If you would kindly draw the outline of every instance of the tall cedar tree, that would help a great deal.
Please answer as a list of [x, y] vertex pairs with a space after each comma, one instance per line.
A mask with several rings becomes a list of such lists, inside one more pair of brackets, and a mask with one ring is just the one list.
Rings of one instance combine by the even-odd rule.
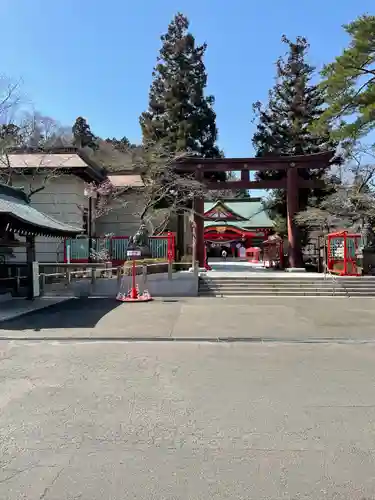
[[334, 131], [333, 135], [340, 140], [348, 141], [348, 146], [375, 128], [375, 16], [363, 15], [343, 28], [350, 37], [350, 44], [332, 63], [325, 66], [322, 72], [323, 80], [320, 85], [325, 93], [325, 98], [328, 105], [315, 127], [318, 132], [328, 124], [332, 125]]
[[[161, 37], [162, 45], [153, 74], [153, 81], [150, 89], [148, 110], [141, 115], [140, 120], [144, 144], [163, 143], [170, 152], [193, 152], [204, 158], [214, 158], [223, 156], [216, 144], [218, 133], [216, 125], [216, 115], [213, 108], [215, 98], [211, 95], [205, 97], [205, 91], [207, 83], [207, 75], [203, 59], [206, 49], [206, 44], [197, 46], [193, 35], [189, 31], [189, 20], [179, 12], [170, 24], [167, 33]], [[221, 174], [220, 178], [225, 179], [225, 175]]]
[[91, 131], [90, 127], [86, 120], [82, 117], [78, 117], [75, 122], [72, 128], [72, 132], [74, 141], [74, 145], [80, 148], [89, 147], [94, 151], [98, 149], [97, 138]]
[[[317, 153], [334, 147], [328, 133], [313, 134], [310, 130], [311, 124], [320, 117], [323, 111], [324, 97], [321, 89], [310, 82], [316, 69], [307, 62], [309, 44], [305, 38], [299, 36], [294, 43], [283, 35], [282, 40], [288, 47], [287, 53], [276, 62], [277, 72], [275, 87], [269, 91], [269, 101], [265, 108], [259, 101], [252, 106], [258, 119], [256, 131], [252, 140], [258, 158], [268, 155], [293, 155]], [[285, 231], [287, 211], [286, 200], [286, 194], [284, 190], [274, 190], [266, 205], [267, 210], [281, 232]], [[319, 199], [326, 195], [326, 191], [303, 189], [300, 193], [300, 208], [304, 209], [312, 197]], [[267, 171], [257, 173], [257, 177], [262, 180], [267, 179], [279, 180], [286, 175], [286, 171]], [[316, 170], [306, 170], [298, 173], [306, 179], [313, 178], [318, 179], [322, 177], [324, 173]]]

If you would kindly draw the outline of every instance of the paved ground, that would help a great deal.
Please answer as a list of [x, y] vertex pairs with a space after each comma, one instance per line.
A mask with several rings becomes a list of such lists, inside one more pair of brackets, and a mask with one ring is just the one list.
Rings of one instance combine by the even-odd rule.
[[16, 299], [12, 298], [9, 300], [0, 303], [0, 322], [15, 318], [26, 313], [27, 313], [43, 309], [52, 305], [68, 300], [67, 297], [45, 297], [41, 298], [37, 298], [31, 301], [23, 298]]
[[375, 345], [329, 345], [201, 343], [48, 342], [2, 341], [0, 345], [0, 499], [5, 500], [112, 500], [135, 499], [171, 500], [244, 499], [249, 500], [308, 499], [362, 500], [375, 498]]
[[375, 341], [375, 299], [321, 298], [276, 298], [252, 298], [232, 299], [200, 298], [171, 301], [159, 301], [143, 304], [123, 304], [111, 299], [73, 299], [41, 311], [8, 321], [0, 322], [0, 338], [92, 338], [101, 339], [116, 338], [145, 339], [154, 338], [197, 339], [234, 338], [260, 340], [272, 339], [285, 340], [308, 340], [325, 339], [367, 341]]
[[[100, 299], [73, 300], [0, 324], [0, 500], [114, 500], [134, 499], [157, 500], [261, 500], [292, 499], [375, 500], [375, 356], [374, 299], [306, 299], [252, 298], [248, 299], [190, 299], [181, 301], [131, 305]], [[209, 340], [227, 337], [235, 341], [218, 343]], [[167, 341], [146, 341], [153, 336]]]

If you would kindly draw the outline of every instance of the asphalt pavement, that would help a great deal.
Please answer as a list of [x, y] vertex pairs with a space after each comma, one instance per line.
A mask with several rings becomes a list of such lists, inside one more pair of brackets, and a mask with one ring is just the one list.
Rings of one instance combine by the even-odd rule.
[[107, 299], [74, 299], [0, 324], [0, 500], [121, 500], [128, 499], [177, 500], [266, 500], [286, 499], [369, 500], [375, 498], [375, 382], [374, 301], [370, 299], [302, 299], [257, 298], [253, 299], [196, 299], [158, 301], [148, 304], [123, 304]]
[[0, 499], [5, 500], [121, 500], [125, 499], [182, 500], [243, 500], [309, 499], [362, 500], [375, 498], [375, 345], [303, 344], [268, 343], [262, 344], [175, 342], [53, 342], [1, 341], [0, 346]]
[[148, 303], [131, 304], [118, 302], [113, 299], [74, 299], [7, 321], [0, 322], [0, 339], [22, 338], [27, 339], [78, 339], [109, 340], [113, 339], [144, 340], [158, 339], [169, 340], [211, 341], [215, 340], [272, 341], [338, 341], [373, 342], [375, 338], [375, 299], [351, 298], [269, 298], [256, 297], [252, 298], [202, 298], [159, 300]]

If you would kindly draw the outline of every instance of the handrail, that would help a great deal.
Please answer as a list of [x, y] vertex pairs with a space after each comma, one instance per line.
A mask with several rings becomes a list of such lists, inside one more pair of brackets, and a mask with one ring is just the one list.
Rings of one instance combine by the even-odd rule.
[[28, 277], [29, 276], [24, 276], [20, 275], [18, 276], [4, 277], [0, 277], [0, 281], [9, 281], [13, 280], [24, 279]]
[[327, 279], [327, 275], [331, 277], [334, 285], [333, 287], [333, 291], [334, 291], [333, 295], [335, 295], [335, 285], [338, 284], [343, 288], [348, 298], [350, 298], [350, 295], [345, 285], [338, 280], [336, 275], [328, 268], [327, 263], [324, 263], [324, 277], [325, 281]]

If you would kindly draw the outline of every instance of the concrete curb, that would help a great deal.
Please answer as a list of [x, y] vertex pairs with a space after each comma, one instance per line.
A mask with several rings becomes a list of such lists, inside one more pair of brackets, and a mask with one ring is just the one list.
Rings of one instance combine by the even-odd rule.
[[243, 337], [208, 337], [204, 338], [196, 337], [152, 337], [148, 336], [142, 337], [113, 337], [109, 336], [105, 337], [91, 337], [79, 336], [75, 337], [51, 336], [27, 336], [5, 335], [0, 337], [0, 341], [54, 342], [65, 343], [79, 342], [86, 343], [104, 343], [108, 342], [131, 343], [150, 343], [154, 342], [167, 343], [221, 343], [225, 344], [236, 343], [256, 343], [273, 344], [277, 343], [290, 344], [375, 344], [375, 339], [357, 339], [335, 338], [309, 338], [303, 339], [273, 338]]

